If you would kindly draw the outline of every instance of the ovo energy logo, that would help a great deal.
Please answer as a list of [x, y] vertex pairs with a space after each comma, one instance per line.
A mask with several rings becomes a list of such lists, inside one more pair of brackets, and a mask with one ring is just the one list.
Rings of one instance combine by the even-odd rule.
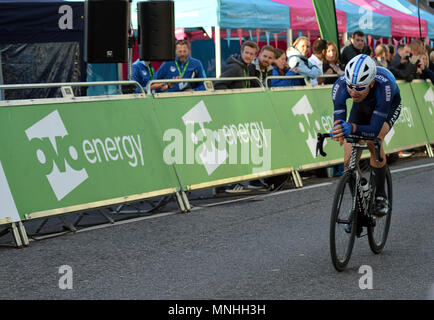
[[[48, 174], [46, 176], [58, 200], [62, 199], [87, 179], [88, 175], [85, 169], [77, 170], [72, 168], [66, 159], [64, 159], [64, 167], [61, 172], [55, 161], [53, 160], [48, 160], [47, 155], [42, 149], [37, 149], [37, 158], [40, 163], [44, 165], [49, 161], [52, 161], [52, 171]], [[68, 133], [57, 110], [48, 115], [44, 118], [28, 128], [25, 132], [29, 140], [38, 139], [42, 140], [48, 139], [58, 158], [59, 156], [58, 144], [57, 142], [64, 138]], [[78, 153], [75, 147], [70, 146], [68, 150], [70, 158], [76, 161], [78, 158]]]
[[[271, 129], [265, 129], [262, 121], [223, 124], [220, 128], [213, 130], [205, 127], [206, 123], [208, 127], [213, 120], [204, 101], [200, 101], [186, 113], [182, 116], [182, 120], [185, 126], [185, 133], [178, 129], [173, 128], [166, 130], [163, 136], [163, 141], [170, 142], [165, 148], [163, 154], [163, 159], [165, 163], [169, 165], [176, 164], [198, 164], [203, 165], [208, 175], [212, 175], [221, 165], [229, 163], [234, 165], [245, 164], [255, 165], [252, 169], [253, 173], [270, 170], [271, 166]], [[197, 125], [201, 128], [195, 131]]]
[[[333, 120], [330, 115], [321, 117], [321, 124], [318, 119], [313, 121], [311, 116], [315, 113], [306, 95], [304, 95], [291, 109], [294, 116], [302, 116], [305, 118], [300, 118], [299, 124], [299, 128], [302, 133], [307, 133], [306, 143], [314, 159], [316, 156], [316, 138], [317, 132], [321, 130], [321, 127], [328, 132], [333, 128]], [[324, 141], [324, 145], [326, 145], [327, 141]]]
[[[228, 155], [225, 149], [221, 150], [215, 147], [215, 143], [209, 143], [209, 150], [205, 146], [202, 152], [198, 154], [208, 174], [211, 175], [220, 165], [226, 161]], [[199, 124], [201, 130], [200, 134], [206, 137], [207, 133], [204, 126], [204, 123], [208, 123], [212, 121], [212, 119], [203, 101], [201, 101], [182, 117], [184, 124], [188, 127], [192, 128], [195, 123]], [[190, 136], [193, 143], [197, 145], [200, 138], [192, 131]], [[218, 136], [214, 132], [212, 133], [216, 139], [220, 140]]]
[[58, 201], [62, 200], [66, 196], [88, 179], [88, 174], [83, 164], [77, 165], [78, 160], [87, 160], [88, 166], [98, 166], [105, 165], [105, 173], [97, 176], [110, 177], [110, 167], [118, 163], [119, 169], [126, 174], [125, 170], [138, 167], [144, 167], [144, 160], [142, 144], [140, 135], [127, 135], [101, 138], [97, 137], [85, 139], [78, 143], [72, 140], [57, 110], [55, 110], [45, 117], [28, 128], [25, 132], [29, 140], [36, 149], [36, 157], [40, 164], [44, 166], [45, 174], [52, 189]]

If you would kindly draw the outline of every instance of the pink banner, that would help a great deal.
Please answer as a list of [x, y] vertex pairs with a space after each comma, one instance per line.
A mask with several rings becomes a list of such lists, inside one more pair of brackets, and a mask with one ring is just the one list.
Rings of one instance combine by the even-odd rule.
[[[272, 0], [275, 2], [286, 5], [290, 7], [290, 28], [293, 30], [319, 30], [314, 8], [311, 0]], [[336, 15], [338, 28], [338, 32], [342, 33], [346, 31], [346, 16], [345, 12], [340, 10], [336, 10]]]
[[[367, 10], [379, 13], [391, 17], [391, 32], [392, 36], [405, 37], [419, 37], [419, 22], [417, 17], [410, 16], [405, 14], [400, 11], [394, 9], [376, 0], [347, 0]], [[427, 24], [426, 20], [421, 19], [421, 29], [422, 37], [427, 37]]]
[[185, 33], [185, 29], [183, 28], [175, 28], [175, 39], [177, 40], [181, 40], [185, 39], [186, 34]]

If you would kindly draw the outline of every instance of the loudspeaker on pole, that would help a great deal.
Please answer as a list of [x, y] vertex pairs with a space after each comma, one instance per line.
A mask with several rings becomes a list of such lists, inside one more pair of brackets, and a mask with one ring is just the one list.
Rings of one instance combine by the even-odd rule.
[[137, 3], [138, 11], [138, 25], [139, 59], [146, 61], [170, 61], [175, 59], [174, 9], [174, 1], [142, 1]]

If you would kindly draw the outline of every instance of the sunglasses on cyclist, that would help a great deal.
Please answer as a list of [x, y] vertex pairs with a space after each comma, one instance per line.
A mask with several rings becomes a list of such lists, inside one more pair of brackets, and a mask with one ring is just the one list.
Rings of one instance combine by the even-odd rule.
[[366, 86], [361, 87], [349, 84], [347, 84], [347, 87], [351, 90], [355, 90], [359, 92], [363, 91], [368, 87]]

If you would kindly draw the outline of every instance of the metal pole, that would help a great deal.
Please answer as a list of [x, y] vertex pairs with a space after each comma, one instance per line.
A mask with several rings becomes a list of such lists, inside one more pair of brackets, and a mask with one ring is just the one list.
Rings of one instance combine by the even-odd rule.
[[221, 41], [220, 28], [219, 26], [215, 26], [215, 56], [216, 74], [216, 78], [220, 78], [221, 74]]
[[287, 48], [291, 47], [293, 42], [293, 36], [292, 29], [287, 29]]
[[132, 59], [134, 43], [134, 32], [131, 19], [131, 12], [132, 0], [129, 0], [128, 19], [129, 23], [128, 34], [127, 40], [128, 38], [128, 74], [127, 78], [128, 80], [132, 80]]
[[[1, 52], [0, 55], [0, 85], [4, 84], [3, 83], [3, 78], [2, 65]], [[2, 89], [0, 89], [0, 100], [5, 100], [4, 95], [4, 93]]]
[[420, 39], [422, 40], [421, 26], [420, 13], [419, 0], [417, 0], [418, 14], [419, 27]]

